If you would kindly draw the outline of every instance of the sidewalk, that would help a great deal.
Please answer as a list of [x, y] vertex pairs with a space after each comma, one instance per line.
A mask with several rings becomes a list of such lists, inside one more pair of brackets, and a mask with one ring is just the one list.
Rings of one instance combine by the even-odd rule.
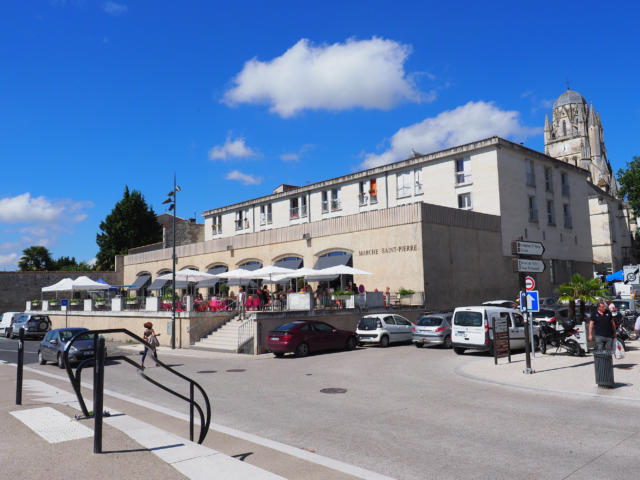
[[[166, 479], [275, 480], [286, 478], [318, 480], [323, 479], [350, 480], [357, 478], [389, 479], [383, 476], [306, 452], [310, 458], [291, 452], [287, 454], [264, 445], [236, 435], [211, 428], [202, 446], [188, 440], [189, 425], [187, 421], [144, 402], [130, 402], [122, 395], [113, 396], [105, 391], [104, 408], [111, 416], [103, 418], [103, 454], [94, 454], [94, 419], [74, 420], [75, 416], [81, 414], [69, 380], [59, 373], [39, 373], [36, 368], [24, 367], [22, 405], [15, 405], [16, 366], [0, 362], [0, 381], [6, 387], [0, 390], [0, 456], [3, 466], [3, 478], [27, 478], [90, 477], [97, 480], [118, 478], [137, 479], [160, 478]], [[91, 390], [84, 387], [86, 407], [91, 410]], [[196, 424], [195, 435], [200, 430]]]
[[456, 373], [464, 377], [479, 381], [532, 390], [581, 396], [604, 398], [619, 401], [629, 401], [637, 403], [640, 399], [640, 340], [627, 342], [627, 351], [624, 359], [619, 360], [613, 359], [615, 388], [598, 387], [595, 382], [595, 374], [592, 355], [588, 353], [585, 357], [572, 357], [561, 351], [555, 354], [555, 349], [550, 350], [544, 355], [537, 351], [532, 361], [533, 374], [524, 374], [525, 366], [525, 353], [512, 354], [512, 362], [508, 363], [508, 358], [498, 359], [498, 365], [494, 365], [494, 357], [482, 356], [473, 357], [469, 354], [469, 361], [456, 369]]

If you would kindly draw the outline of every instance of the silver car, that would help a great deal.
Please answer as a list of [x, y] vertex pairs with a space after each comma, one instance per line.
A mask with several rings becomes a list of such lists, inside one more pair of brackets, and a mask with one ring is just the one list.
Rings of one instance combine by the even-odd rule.
[[[38, 361], [42, 366], [48, 361], [55, 362], [59, 368], [64, 368], [63, 353], [66, 346], [70, 339], [76, 334], [88, 331], [86, 328], [62, 328], [49, 331], [39, 345], [38, 354]], [[71, 364], [75, 364], [81, 361], [94, 356], [94, 345], [93, 336], [83, 335], [75, 340], [69, 351], [68, 359]]]
[[451, 335], [451, 323], [452, 313], [431, 313], [427, 314], [422, 314], [417, 320], [413, 328], [412, 341], [419, 349], [426, 345], [442, 345], [446, 348], [452, 348]]

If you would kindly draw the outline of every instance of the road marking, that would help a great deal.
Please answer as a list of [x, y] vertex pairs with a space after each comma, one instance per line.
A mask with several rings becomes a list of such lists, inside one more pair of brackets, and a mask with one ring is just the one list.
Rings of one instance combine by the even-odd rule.
[[[218, 424], [212, 423], [210, 429], [216, 431], [282, 452], [291, 456], [360, 478], [368, 480], [396, 480], [391, 477], [386, 476], [373, 471], [330, 458], [279, 442], [248, 433]], [[171, 416], [188, 422], [189, 416], [159, 405], [105, 389], [104, 394]], [[68, 381], [68, 377], [63, 377], [29, 367], [24, 367], [24, 370], [59, 380]], [[83, 387], [92, 389], [92, 385], [82, 382]], [[73, 405], [76, 409], [79, 402], [75, 401]], [[199, 425], [199, 421], [195, 418], [194, 422]], [[89, 402], [85, 400], [89, 409]]]
[[40, 408], [21, 410], [9, 412], [12, 416], [21, 421], [36, 433], [50, 443], [57, 443], [84, 438], [88, 438], [93, 436], [93, 430], [68, 417], [52, 407], [42, 407]]

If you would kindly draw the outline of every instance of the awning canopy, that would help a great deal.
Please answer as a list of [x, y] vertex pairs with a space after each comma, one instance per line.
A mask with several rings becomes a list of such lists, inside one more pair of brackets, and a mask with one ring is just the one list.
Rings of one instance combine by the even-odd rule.
[[70, 278], [65, 278], [52, 285], [41, 288], [42, 292], [50, 292], [67, 291], [71, 291], [73, 288], [73, 280]]
[[160, 290], [167, 284], [171, 282], [169, 280], [161, 279], [156, 278], [151, 284], [148, 288], [148, 290]]
[[109, 284], [101, 277], [96, 281], [99, 283], [101, 283], [107, 285], [109, 288], [109, 290], [118, 290], [120, 289], [116, 286], [113, 286]]
[[[346, 253], [342, 255], [328, 255], [319, 257], [314, 267], [314, 270], [319, 270], [328, 268], [333, 267], [339, 265], [347, 265], [350, 261], [352, 257], [351, 253]], [[340, 276], [337, 274], [331, 274], [333, 275], [315, 276], [308, 280], [315, 281], [332, 281], [338, 278]]]
[[142, 288], [150, 281], [151, 277], [152, 276], [147, 274], [143, 274], [138, 276], [134, 282], [129, 288], [131, 290], [138, 290]]
[[303, 260], [302, 258], [285, 258], [287, 259], [282, 259], [274, 263], [275, 266], [280, 267], [291, 269], [298, 269], [302, 266]]
[[624, 281], [624, 275], [623, 270], [620, 270], [606, 276], [606, 280], [607, 282], [618, 281]]
[[86, 276], [81, 276], [72, 281], [72, 290], [77, 291], [83, 290], [87, 291], [94, 290], [108, 290], [110, 285], [99, 282], [93, 280]]
[[[201, 281], [196, 285], [196, 288], [209, 288], [213, 287], [220, 282], [221, 278], [212, 278], [214, 279], [209, 279]], [[215, 275], [229, 271], [227, 266], [216, 266], [208, 270], [207, 273]]]
[[[229, 278], [227, 285], [230, 286], [256, 286], [257, 284], [253, 282], [248, 278]], [[262, 268], [262, 264], [258, 262], [247, 264], [240, 266], [241, 271], [242, 270], [254, 271]]]

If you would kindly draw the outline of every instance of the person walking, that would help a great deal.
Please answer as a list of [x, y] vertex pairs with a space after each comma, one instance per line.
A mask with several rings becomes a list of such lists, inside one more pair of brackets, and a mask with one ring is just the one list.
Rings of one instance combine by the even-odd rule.
[[[147, 343], [151, 345], [152, 353], [153, 351], [154, 360], [156, 360], [156, 366], [158, 365], [157, 360], [157, 356], [156, 347], [159, 346], [159, 342], [156, 337], [160, 335], [160, 333], [156, 333], [153, 329], [153, 325], [151, 322], [147, 322], [143, 325], [145, 329], [143, 334], [143, 338]], [[150, 347], [145, 345], [144, 351], [142, 355], [141, 364], [142, 369], [144, 370], [144, 362], [147, 354]]]
[[634, 327], [634, 330], [636, 338], [637, 340], [640, 336], [640, 314], [636, 319]]
[[596, 311], [592, 317], [589, 326], [589, 340], [593, 342], [595, 332], [595, 350], [613, 352], [614, 348], [614, 340], [616, 337], [616, 328], [615, 323], [604, 299], [599, 298]]
[[244, 287], [240, 286], [239, 288], [238, 299], [238, 309], [240, 317], [239, 320], [243, 320], [245, 315], [246, 303], [246, 294], [244, 290]]

